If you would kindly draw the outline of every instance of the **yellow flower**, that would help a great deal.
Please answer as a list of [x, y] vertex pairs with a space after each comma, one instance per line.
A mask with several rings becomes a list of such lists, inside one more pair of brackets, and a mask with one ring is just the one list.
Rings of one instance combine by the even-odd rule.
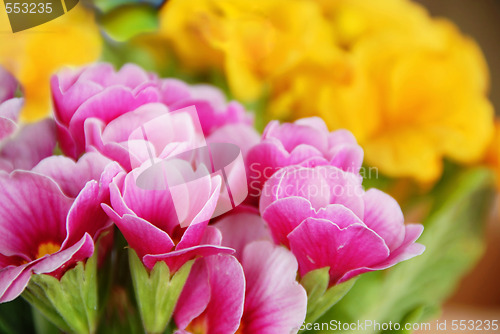
[[357, 43], [365, 38], [370, 38], [375, 35], [380, 34], [389, 34], [393, 33], [402, 34], [413, 34], [415, 39], [418, 35], [426, 35], [425, 28], [428, 20], [428, 16], [424, 8], [408, 0], [381, 0], [377, 1], [355, 0], [313, 0], [321, 7], [323, 14], [326, 18], [338, 42], [343, 48], [350, 49]]
[[[422, 15], [422, 11], [412, 12], [413, 6], [408, 6], [409, 13], [384, 11], [384, 15], [394, 14], [394, 20], [385, 19], [380, 22], [381, 27], [377, 27], [378, 20], [373, 18], [374, 8], [366, 13], [366, 7], [376, 7], [382, 12], [385, 5], [409, 4], [402, 0], [372, 1], [332, 1], [331, 3], [350, 3], [344, 7], [337, 7], [340, 16], [349, 15], [345, 22], [331, 22], [331, 27], [337, 27], [337, 38], [345, 52], [344, 65], [336, 79], [333, 72], [338, 72], [339, 66], [320, 64], [302, 64], [292, 71], [283, 75], [272, 84], [272, 101], [270, 111], [275, 115], [287, 115], [287, 110], [294, 111], [294, 117], [315, 114], [320, 114], [332, 128], [346, 128], [352, 131], [365, 150], [366, 163], [379, 168], [381, 172], [393, 177], [409, 177], [425, 183], [434, 182], [441, 174], [444, 157], [463, 164], [475, 163], [481, 159], [493, 133], [493, 108], [486, 96], [488, 88], [488, 73], [486, 64], [479, 48], [473, 41], [465, 37], [449, 22], [442, 20], [433, 20]], [[396, 19], [409, 14], [407, 29], [395, 28], [404, 25], [404, 20]], [[339, 17], [329, 12], [332, 21]], [[362, 4], [357, 8], [352, 4]]]
[[202, 0], [181, 1], [168, 1], [161, 9], [159, 13], [160, 27], [158, 32], [170, 42], [183, 66], [190, 70], [199, 71], [207, 70], [213, 67], [222, 68], [223, 54], [209, 43], [208, 36], [215, 35], [220, 28], [218, 25], [223, 23], [218, 21], [218, 13], [217, 8], [208, 1]]
[[270, 95], [268, 110], [273, 117], [292, 118], [313, 115], [321, 115], [332, 129], [346, 128], [352, 131], [364, 148], [367, 162], [389, 176], [411, 178], [424, 183], [431, 183], [440, 177], [444, 158], [463, 164], [470, 164], [481, 160], [493, 133], [493, 110], [487, 96], [489, 82], [487, 66], [478, 46], [447, 21], [432, 19], [420, 5], [407, 0], [231, 0], [169, 0], [161, 12], [161, 34], [166, 37], [185, 66], [196, 71], [206, 71], [212, 68], [224, 70], [231, 90], [238, 99], [249, 100], [257, 98], [265, 91]]
[[0, 64], [6, 67], [20, 82], [23, 88], [25, 97], [25, 104], [22, 114], [22, 118], [27, 121], [33, 121], [45, 117], [50, 111], [50, 76], [62, 66], [79, 65], [94, 61], [98, 58], [101, 52], [101, 40], [98, 29], [92, 15], [84, 10], [82, 5], [78, 5], [62, 16], [42, 25], [23, 31], [15, 33], [11, 33], [9, 22], [5, 11], [0, 10], [0, 43], [1, 47], [0, 56]]
[[336, 54], [333, 38], [318, 6], [314, 2], [301, 0], [237, 0], [231, 1], [209, 0], [170, 0], [161, 12], [161, 32], [172, 44], [182, 62], [189, 68], [198, 70], [213, 67], [223, 69], [226, 73], [231, 90], [236, 97], [245, 100], [251, 100], [259, 97], [267, 83], [274, 77], [286, 71], [306, 58], [315, 56], [330, 57]]

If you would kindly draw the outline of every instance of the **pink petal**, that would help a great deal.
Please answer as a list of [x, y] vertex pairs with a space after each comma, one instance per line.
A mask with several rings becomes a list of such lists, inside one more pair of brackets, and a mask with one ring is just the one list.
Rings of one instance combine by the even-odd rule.
[[23, 292], [31, 277], [32, 271], [39, 274], [46, 273], [50, 273], [54, 276], [59, 277], [76, 262], [84, 260], [92, 256], [94, 248], [92, 240], [87, 233], [78, 243], [67, 249], [44, 257], [29, 264], [22, 265], [17, 267], [10, 267], [0, 270], [0, 303], [11, 301], [19, 296]]
[[364, 193], [361, 183], [362, 179], [354, 174], [345, 172], [333, 166], [318, 166], [314, 168], [308, 168], [297, 166], [290, 166], [282, 169], [276, 173], [268, 180], [264, 186], [260, 201], [260, 207], [262, 212], [275, 200], [282, 198], [297, 196], [305, 198], [309, 201], [316, 210], [323, 208], [330, 204], [341, 204], [349, 208], [359, 217], [363, 217], [364, 205], [362, 197]]
[[406, 227], [406, 233], [404, 241], [399, 248], [392, 252], [388, 258], [380, 263], [372, 266], [355, 269], [345, 274], [339, 282], [342, 282], [348, 280], [353, 277], [366, 272], [378, 270], [383, 270], [393, 266], [398, 263], [422, 254], [425, 250], [425, 246], [414, 241], [422, 234], [423, 226], [419, 224], [409, 224], [404, 227]]
[[71, 118], [82, 103], [91, 97], [99, 93], [103, 88], [100, 84], [90, 81], [85, 81], [67, 88], [67, 90], [62, 87], [65, 84], [61, 81], [65, 80], [60, 77], [66, 74], [62, 71], [57, 75], [53, 76], [51, 79], [52, 94], [55, 107], [55, 114], [57, 119], [63, 124], [68, 125], [70, 122]]
[[111, 86], [103, 90], [99, 93], [86, 100], [77, 110], [73, 116], [69, 124], [69, 129], [72, 134], [77, 146], [77, 152], [82, 152], [84, 149], [84, 123], [86, 119], [93, 117], [103, 120], [106, 123], [127, 112], [134, 110], [140, 106], [150, 102], [156, 102], [159, 98], [157, 90], [152, 88], [141, 90], [136, 93], [130, 89], [120, 86]]
[[243, 312], [244, 307], [245, 289], [245, 281], [243, 269], [235, 257], [224, 255], [217, 255], [205, 258], [207, 266], [211, 289], [211, 298], [206, 310], [207, 334], [218, 333], [233, 333], [238, 329]]
[[31, 277], [31, 270], [25, 270], [28, 265], [26, 263], [25, 265], [14, 267], [8, 267], [4, 269], [0, 270], [0, 303], [8, 302], [13, 300], [19, 296], [24, 290], [28, 284]]
[[75, 140], [72, 136], [68, 129], [57, 120], [56, 121], [56, 133], [57, 141], [62, 152], [66, 155], [74, 159], [78, 158], [81, 152], [77, 152], [76, 144]]
[[14, 97], [18, 86], [18, 84], [16, 80], [13, 75], [8, 72], [4, 67], [0, 66], [0, 104], [4, 101], [5, 101]]
[[305, 290], [296, 280], [298, 263], [293, 254], [284, 248], [275, 246], [265, 240], [249, 244], [244, 251], [242, 263], [247, 283], [244, 314], [242, 320], [242, 333], [261, 333], [265, 334], [284, 333], [291, 333], [299, 328], [305, 319], [307, 308], [307, 295]]
[[56, 112], [56, 116], [63, 124], [68, 125], [71, 119], [79, 107], [87, 100], [96, 95], [108, 86], [115, 85], [121, 87], [133, 89], [143, 84], [155, 79], [155, 77], [147, 73], [138, 66], [131, 64], [126, 64], [116, 73], [112, 65], [104, 63], [98, 63], [84, 68], [75, 70], [71, 69], [64, 69], [51, 78], [51, 85]]
[[351, 210], [360, 218], [364, 218], [364, 203], [363, 199], [364, 191], [361, 185], [362, 179], [359, 175], [347, 172], [333, 166], [320, 166], [315, 168], [315, 170], [319, 175], [323, 175], [329, 184], [331, 195], [329, 202], [331, 204], [339, 204], [343, 205]]
[[290, 247], [299, 262], [300, 273], [303, 277], [307, 272], [324, 267], [330, 267], [330, 284], [336, 284], [348, 272], [355, 269], [376, 264], [388, 258], [389, 256], [389, 250], [382, 239], [374, 232], [363, 225], [355, 224], [342, 228], [330, 221], [324, 219], [308, 218], [291, 233], [289, 235]]
[[108, 123], [103, 132], [103, 142], [125, 142], [129, 140], [131, 134], [137, 129], [148, 122], [157, 118], [164, 114], [168, 114], [169, 112], [168, 108], [164, 105], [160, 103], [149, 103], [141, 106], [130, 112], [128, 112], [114, 119]]
[[255, 190], [249, 193], [255, 197], [259, 197], [264, 184], [273, 174], [283, 167], [301, 164], [317, 157], [321, 157], [321, 153], [315, 148], [308, 145], [299, 145], [291, 152], [287, 151], [280, 142], [273, 138], [271, 138], [256, 145], [250, 149], [247, 155], [247, 164], [249, 168], [249, 180], [250, 188]]
[[322, 118], [320, 117], [312, 116], [314, 117], [309, 117], [296, 120], [294, 124], [301, 126], [305, 126], [310, 127], [314, 129], [319, 132], [328, 132], [328, 128], [326, 124]]
[[254, 241], [263, 240], [271, 240], [269, 229], [261, 217], [257, 213], [241, 212], [239, 213], [230, 213], [224, 216], [213, 226], [222, 232], [222, 245], [229, 248], [235, 249], [235, 255], [239, 260], [243, 254], [243, 250], [246, 245]]
[[[125, 178], [123, 193], [121, 197], [124, 205], [137, 215], [155, 226], [171, 235], [172, 235], [175, 228], [179, 226], [179, 222], [169, 189], [159, 190], [142, 189], [137, 184], [133, 173], [129, 173]], [[111, 196], [115, 196], [113, 192]], [[121, 215], [124, 213], [119, 211]]]
[[66, 216], [73, 201], [64, 195], [56, 183], [49, 178], [35, 173], [23, 171], [17, 171], [9, 175], [4, 172], [0, 174], [0, 217], [0, 253], [6, 256], [18, 255], [22, 254], [29, 258], [34, 259], [38, 251], [38, 246], [44, 242], [53, 242], [61, 244], [66, 237]]
[[189, 98], [190, 97], [189, 86], [182, 81], [175, 79], [162, 79], [159, 83], [159, 88], [161, 92], [162, 98], [162, 102], [168, 106], [171, 105], [177, 101]]
[[162, 254], [148, 254], [143, 257], [143, 263], [151, 270], [158, 261], [164, 261], [168, 266], [172, 272], [176, 271], [189, 260], [198, 257], [206, 257], [221, 254], [226, 254], [230, 255], [234, 253], [233, 249], [216, 245], [203, 244], [188, 248], [178, 249], [178, 248], [174, 251]]
[[282, 244], [289, 248], [288, 234], [294, 230], [302, 221], [314, 214], [314, 210], [311, 205], [311, 204], [307, 199], [300, 197], [291, 197], [280, 199], [272, 203], [263, 211], [261, 210], [262, 217], [267, 223], [274, 240], [278, 244]]
[[111, 161], [100, 154], [91, 152], [85, 154], [76, 162], [69, 158], [62, 156], [52, 156], [43, 160], [31, 170], [33, 171], [48, 176], [55, 180], [66, 194], [71, 197], [76, 197], [88, 181], [93, 180], [99, 180], [100, 177], [105, 168]]
[[132, 215], [126, 214], [121, 217], [110, 207], [107, 205], [103, 205], [104, 210], [120, 230], [132, 249], [136, 251], [139, 257], [143, 257], [147, 254], [160, 254], [168, 252], [173, 248], [175, 244], [167, 233], [143, 219]]
[[192, 98], [196, 100], [205, 100], [210, 102], [214, 109], [223, 109], [227, 103], [226, 98], [223, 92], [218, 88], [214, 86], [205, 84], [199, 84], [188, 87]]
[[145, 71], [137, 65], [131, 63], [127, 63], [120, 68], [114, 76], [104, 77], [106, 85], [124, 85], [130, 88], [134, 88], [152, 80], [156, 80], [156, 76]]
[[362, 164], [364, 155], [364, 151], [360, 146], [356, 145], [348, 144], [343, 145], [339, 145], [335, 147], [331, 150], [329, 154], [332, 158], [331, 157], [330, 165], [337, 167], [344, 171], [356, 174], [360, 171]]
[[132, 164], [139, 165], [140, 161], [133, 153], [129, 151], [125, 144], [113, 142], [103, 143], [102, 132], [105, 126], [103, 122], [95, 118], [90, 118], [85, 121], [84, 130], [85, 134], [86, 146], [86, 151], [96, 151], [109, 158], [119, 163], [125, 170], [130, 171], [132, 168]]
[[39, 122], [26, 125], [12, 138], [7, 141], [2, 149], [0, 156], [5, 159], [10, 161], [16, 169], [30, 170], [43, 159], [52, 155], [56, 144], [55, 124], [50, 118]]
[[404, 216], [398, 203], [390, 196], [376, 189], [370, 189], [364, 194], [365, 210], [364, 222], [367, 226], [383, 238], [391, 251], [393, 251], [401, 245], [405, 237], [405, 233]]
[[316, 211], [307, 200], [301, 197], [290, 197], [277, 200], [269, 205], [262, 215], [263, 219], [268, 223], [271, 232], [276, 243], [285, 245], [286, 247], [290, 247], [288, 238], [288, 234], [290, 233], [308, 217], [326, 219], [334, 223], [341, 228], [347, 227], [352, 224], [356, 224], [365, 225], [351, 210], [340, 204], [331, 204]]
[[316, 117], [317, 118], [303, 119], [293, 123], [285, 123], [278, 126], [274, 126], [269, 130], [265, 132], [265, 138], [273, 137], [278, 139], [283, 145], [286, 150], [290, 152], [299, 145], [306, 145], [314, 147], [322, 153], [326, 153], [328, 145], [327, 138], [328, 131], [325, 124], [321, 119]]
[[357, 143], [356, 139], [353, 134], [349, 131], [344, 129], [340, 129], [330, 133], [328, 136], [328, 142], [330, 147], [334, 147], [338, 145], [344, 145], [348, 144], [353, 145], [357, 145]]
[[[5, 101], [0, 100], [0, 140], [6, 138], [14, 132], [17, 128], [17, 122], [18, 116], [22, 108], [23, 102], [24, 100], [20, 98], [12, 98]], [[1, 87], [0, 85], [0, 96], [1, 98]]]
[[67, 237], [63, 244], [63, 247], [74, 243], [82, 237], [85, 233], [89, 233], [95, 241], [97, 240], [101, 233], [106, 230], [111, 226], [111, 221], [101, 207], [101, 203], [110, 203], [110, 193], [109, 186], [114, 177], [122, 170], [116, 163], [109, 164], [100, 176], [100, 181], [93, 180], [88, 182], [78, 195], [69, 211], [67, 221]]
[[275, 200], [288, 197], [302, 197], [308, 200], [314, 208], [318, 209], [327, 206], [330, 202], [332, 195], [329, 183], [326, 179], [319, 174], [316, 169], [304, 168], [297, 166], [290, 166], [282, 169], [276, 173], [265, 183], [261, 197], [259, 206], [262, 213]]
[[251, 126], [244, 124], [230, 124], [219, 128], [212, 132], [211, 134], [207, 139], [207, 143], [229, 143], [234, 144], [239, 147], [242, 153], [243, 158], [247, 158], [246, 157], [250, 149], [256, 145], [259, 141], [260, 136], [255, 129]]
[[47, 255], [41, 259], [31, 268], [35, 274], [50, 274], [58, 278], [59, 278], [76, 263], [87, 259], [93, 255], [94, 251], [94, 244], [92, 238], [89, 234], [85, 234], [81, 240], [67, 248], [50, 255]]
[[207, 267], [205, 259], [201, 258], [196, 260], [192, 267], [177, 303], [174, 313], [175, 324], [181, 329], [185, 329], [189, 324], [192, 321], [203, 313], [209, 303], [212, 293], [210, 288], [210, 284]]
[[[192, 246], [197, 244], [199, 239], [200, 231], [204, 231], [204, 227], [207, 225], [215, 210], [220, 192], [221, 181], [220, 178], [213, 178], [207, 177], [211, 183], [211, 190], [210, 197], [203, 202], [199, 197], [193, 196], [197, 191], [193, 183], [193, 188], [190, 189], [191, 199], [195, 204], [191, 207], [192, 212], [196, 213], [196, 216], [188, 218], [189, 224], [178, 246], [183, 248]], [[200, 184], [196, 181], [196, 185]]]

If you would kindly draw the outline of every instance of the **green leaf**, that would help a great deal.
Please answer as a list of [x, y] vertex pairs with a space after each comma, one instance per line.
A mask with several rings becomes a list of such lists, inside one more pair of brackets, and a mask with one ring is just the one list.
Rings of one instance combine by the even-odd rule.
[[152, 6], [157, 7], [161, 5], [165, 0], [93, 0], [94, 5], [99, 11], [104, 12], [108, 12], [119, 7], [127, 5], [140, 5], [146, 3]]
[[61, 333], [58, 327], [56, 326], [45, 317], [35, 308], [34, 307], [32, 311], [33, 315], [33, 322], [36, 329], [36, 333], [41, 334], [59, 334]]
[[[434, 204], [430, 214], [424, 222], [425, 230], [419, 241], [427, 247], [423, 255], [399, 264], [388, 271], [368, 273], [361, 276], [356, 285], [347, 296], [330, 310], [320, 321], [328, 322], [330, 318], [349, 323], [368, 320], [383, 322], [404, 323], [409, 315], [418, 313], [421, 307], [421, 319], [435, 313], [437, 309], [452, 292], [462, 275], [477, 262], [484, 249], [484, 225], [493, 200], [492, 179], [491, 173], [484, 169], [473, 169], [457, 174], [441, 184], [431, 195]], [[373, 328], [362, 333], [377, 333]], [[419, 321], [415, 317], [411, 317], [412, 321]]]
[[139, 309], [145, 330], [149, 333], [163, 333], [169, 322], [178, 299], [186, 281], [194, 261], [190, 261], [185, 264], [172, 276], [166, 263], [161, 261], [157, 262], [149, 274], [134, 250], [129, 249], [129, 259], [134, 289]]
[[97, 289], [96, 262], [97, 254], [92, 257], [88, 259], [86, 264], [79, 262], [76, 267], [66, 272], [60, 280], [48, 275], [41, 274], [33, 275], [29, 283], [22, 296], [48, 319], [63, 331], [75, 333], [95, 333], [97, 314]]
[[329, 272], [329, 267], [318, 269], [308, 273], [302, 278], [301, 283], [307, 293], [308, 297], [307, 314], [305, 322], [308, 323], [312, 323], [321, 316], [346, 295], [355, 283], [356, 279], [352, 279], [337, 285], [328, 288], [330, 279]]
[[21, 298], [19, 298], [9, 302], [0, 304], [0, 333], [9, 334], [27, 333], [31, 333], [35, 330], [31, 321], [32, 314], [31, 313], [31, 308], [29, 304]]
[[113, 39], [117, 41], [126, 41], [140, 34], [144, 33], [155, 32], [159, 26], [156, 8], [145, 4], [135, 5], [120, 6], [101, 16], [99, 20], [106, 33]]

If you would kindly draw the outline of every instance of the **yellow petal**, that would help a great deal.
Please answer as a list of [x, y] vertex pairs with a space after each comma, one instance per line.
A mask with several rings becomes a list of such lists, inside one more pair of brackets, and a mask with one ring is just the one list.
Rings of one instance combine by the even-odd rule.
[[[52, 74], [64, 66], [81, 65], [94, 61], [98, 58], [101, 52], [101, 37], [92, 15], [84, 10], [82, 5], [78, 5], [67, 13], [58, 18], [36, 27], [16, 33], [0, 33], [0, 44], [2, 48], [0, 55], [0, 64], [6, 67], [20, 82], [24, 90], [26, 99], [25, 106], [22, 112], [22, 119], [29, 121], [37, 120], [48, 115], [50, 111], [50, 78]], [[5, 16], [0, 18], [3, 28], [5, 28]], [[0, 15], [4, 15], [3, 11], [0, 11]]]

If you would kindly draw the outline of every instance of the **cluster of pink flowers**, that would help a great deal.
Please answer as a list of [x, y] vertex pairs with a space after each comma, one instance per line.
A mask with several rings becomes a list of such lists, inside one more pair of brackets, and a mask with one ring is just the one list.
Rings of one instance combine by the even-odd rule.
[[[306, 317], [307, 294], [297, 279], [316, 269], [329, 267], [331, 287], [365, 272], [384, 269], [422, 253], [425, 247], [415, 242], [423, 230], [421, 225], [405, 225], [401, 209], [393, 198], [375, 189], [364, 191], [359, 173], [364, 153], [348, 131], [329, 132], [323, 121], [317, 118], [301, 119], [294, 123], [270, 122], [261, 137], [254, 129], [251, 117], [238, 102], [228, 102], [218, 89], [204, 85], [189, 85], [174, 79], [162, 79], [133, 65], [127, 65], [117, 72], [109, 64], [97, 64], [82, 69], [61, 71], [51, 80], [55, 118], [18, 128], [16, 120], [23, 100], [15, 97], [17, 83], [7, 72], [0, 71], [0, 302], [10, 301], [22, 293], [32, 274], [48, 274], [59, 278], [78, 262], [89, 258], [99, 237], [116, 226], [147, 269], [152, 269], [158, 261], [165, 262], [173, 274], [188, 261], [195, 261], [172, 316], [180, 332], [249, 333], [289, 333], [297, 330]], [[214, 159], [224, 159], [224, 152], [212, 152], [208, 164], [200, 164], [196, 149], [212, 143], [229, 143], [239, 147], [244, 162], [243, 171], [223, 176], [213, 173]], [[176, 161], [181, 180], [197, 180], [177, 185], [175, 197], [181, 196], [181, 207], [175, 201], [172, 188], [155, 179], [160, 186], [144, 187], [138, 180], [152, 167], [151, 162]], [[249, 196], [242, 205], [216, 218], [214, 213], [220, 204], [224, 185], [248, 187]], [[231, 182], [246, 173], [248, 182]], [[56, 143], [64, 155], [52, 155]]]

